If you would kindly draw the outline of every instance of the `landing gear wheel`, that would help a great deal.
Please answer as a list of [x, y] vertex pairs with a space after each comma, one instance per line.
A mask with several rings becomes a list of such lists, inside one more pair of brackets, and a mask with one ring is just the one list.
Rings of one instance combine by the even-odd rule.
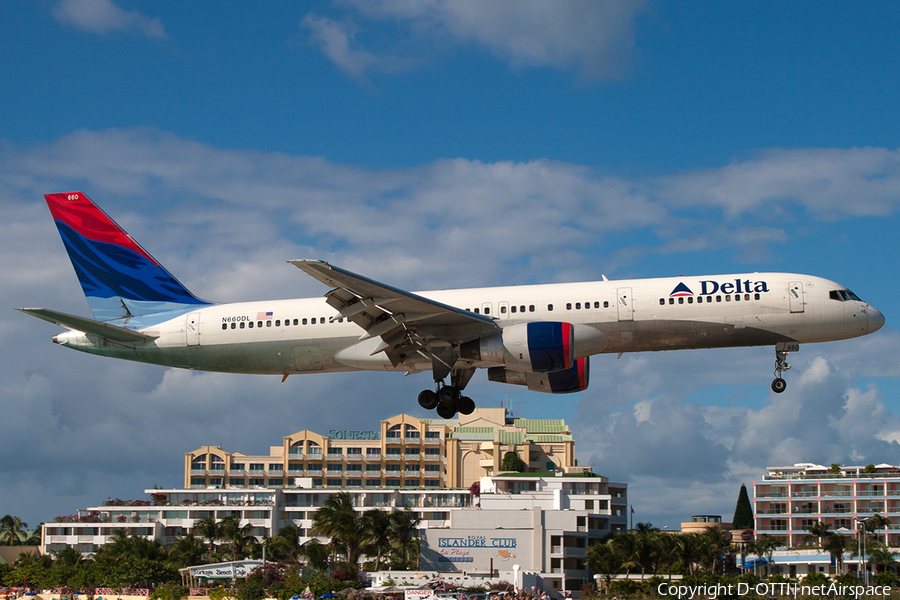
[[772, 390], [776, 393], [782, 393], [786, 388], [786, 381], [780, 377], [776, 377], [773, 381], [771, 385]]
[[440, 401], [437, 394], [434, 391], [426, 389], [419, 393], [418, 398], [418, 402], [421, 407], [427, 410], [431, 410], [437, 407]]
[[456, 415], [456, 411], [455, 407], [449, 406], [445, 404], [441, 403], [437, 405], [437, 414], [443, 419], [452, 419]]
[[458, 389], [452, 386], [442, 386], [437, 394], [441, 405], [445, 405], [454, 409], [455, 409], [460, 398], [460, 393]]
[[461, 396], [457, 403], [457, 409], [460, 414], [467, 415], [472, 414], [475, 409], [475, 405], [474, 401], [470, 398], [466, 396]]

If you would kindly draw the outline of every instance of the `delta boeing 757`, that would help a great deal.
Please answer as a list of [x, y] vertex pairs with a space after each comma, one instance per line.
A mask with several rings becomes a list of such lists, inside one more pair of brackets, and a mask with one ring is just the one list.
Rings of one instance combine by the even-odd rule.
[[577, 392], [588, 388], [589, 357], [597, 354], [770, 345], [776, 349], [774, 392], [784, 392], [788, 352], [799, 350], [799, 344], [852, 338], [878, 331], [885, 322], [883, 315], [844, 286], [819, 277], [785, 273], [752, 273], [590, 282], [408, 292], [317, 260], [287, 261], [330, 288], [323, 297], [217, 304], [198, 299], [82, 192], [44, 195], [91, 309], [93, 320], [43, 308], [17, 309], [68, 329], [52, 338], [55, 343], [84, 352], [171, 367], [220, 372], [282, 375], [359, 370], [433, 373], [434, 387], [418, 394], [419, 405], [446, 418], [470, 413], [476, 405], [461, 393], [477, 369], [486, 367], [490, 381], [524, 385], [530, 390], [551, 393]]

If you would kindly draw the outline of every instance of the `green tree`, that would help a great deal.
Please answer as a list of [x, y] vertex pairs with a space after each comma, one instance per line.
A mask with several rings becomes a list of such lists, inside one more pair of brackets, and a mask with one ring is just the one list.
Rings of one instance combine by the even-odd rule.
[[362, 514], [361, 523], [364, 533], [365, 552], [369, 556], [375, 555], [375, 561], [374, 570], [377, 571], [381, 569], [381, 564], [384, 551], [390, 549], [392, 538], [392, 521], [390, 513], [380, 509], [372, 509]]
[[207, 549], [202, 539], [195, 536], [193, 532], [189, 532], [188, 534], [178, 537], [175, 542], [168, 550], [168, 565], [176, 569], [203, 564]]
[[5, 515], [0, 520], [0, 543], [9, 546], [19, 545], [21, 539], [27, 536], [27, 523], [24, 523], [18, 516]]
[[890, 549], [884, 546], [879, 545], [868, 550], [869, 557], [869, 561], [876, 572], [886, 572], [892, 567], [896, 567], [897, 561]]
[[825, 522], [817, 521], [815, 523], [806, 527], [805, 530], [810, 533], [811, 536], [817, 538], [818, 546], [821, 548], [825, 537], [829, 534], [829, 527]]
[[208, 547], [208, 554], [211, 556], [215, 555], [216, 550], [215, 543], [221, 539], [221, 525], [213, 516], [206, 516], [196, 522], [193, 531], [196, 535], [206, 540]]
[[418, 538], [417, 538], [419, 518], [406, 506], [403, 510], [393, 510], [390, 514], [390, 536], [394, 541], [402, 569], [418, 569]]
[[750, 546], [750, 551], [756, 554], [761, 559], [766, 558], [766, 575], [769, 575], [769, 565], [771, 562], [772, 555], [775, 549], [782, 545], [782, 542], [775, 537], [765, 534], [758, 537]]
[[295, 561], [301, 557], [300, 533], [297, 527], [293, 524], [289, 524], [279, 530], [279, 532], [273, 537], [269, 547], [272, 552], [272, 558], [285, 559]]
[[300, 546], [300, 556], [306, 558], [308, 566], [313, 569], [324, 572], [328, 569], [329, 547], [312, 538]]
[[750, 529], [754, 528], [754, 519], [751, 505], [745, 484], [742, 483], [737, 501], [732, 524], [733, 529]]
[[843, 535], [835, 533], [832, 533], [825, 537], [823, 545], [823, 549], [829, 552], [837, 566], [838, 575], [843, 573], [843, 555], [847, 548], [850, 547], [851, 539]]
[[313, 521], [313, 531], [315, 535], [322, 535], [329, 538], [334, 549], [343, 556], [346, 562], [354, 568], [357, 568], [362, 546], [363, 532], [359, 522], [360, 518], [353, 506], [350, 494], [346, 492], [341, 492], [330, 496], [315, 514]]
[[694, 576], [696, 566], [701, 560], [703, 555], [702, 540], [695, 534], [683, 534], [677, 536], [673, 541], [672, 551], [679, 561], [684, 569], [689, 575]]
[[527, 468], [527, 464], [518, 456], [518, 454], [512, 451], [507, 451], [503, 458], [501, 465], [501, 471], [506, 472], [525, 472]]
[[586, 562], [589, 569], [594, 573], [602, 576], [604, 580], [604, 593], [609, 595], [612, 578], [621, 569], [623, 561], [612, 538], [609, 538], [603, 542], [591, 545], [587, 550], [585, 554]]
[[884, 534], [883, 544], [888, 544], [888, 528], [890, 527], [891, 523], [890, 519], [882, 515], [876, 513], [865, 521], [867, 530], [874, 533], [881, 529]]
[[227, 546], [232, 560], [236, 561], [242, 559], [256, 543], [256, 538], [252, 534], [253, 528], [249, 523], [242, 526], [240, 524], [241, 519], [239, 515], [232, 514], [224, 518], [221, 522], [221, 538]]

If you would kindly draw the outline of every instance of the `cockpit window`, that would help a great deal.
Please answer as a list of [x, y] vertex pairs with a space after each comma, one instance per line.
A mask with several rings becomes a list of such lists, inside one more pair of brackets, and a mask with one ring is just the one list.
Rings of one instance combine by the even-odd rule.
[[847, 289], [842, 290], [832, 290], [829, 295], [831, 299], [841, 301], [846, 301], [851, 300], [862, 301], [859, 297], [851, 291]]

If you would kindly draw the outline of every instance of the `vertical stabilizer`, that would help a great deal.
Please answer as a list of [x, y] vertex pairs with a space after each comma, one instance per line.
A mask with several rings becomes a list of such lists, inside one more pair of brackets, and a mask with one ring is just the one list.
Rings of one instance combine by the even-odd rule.
[[162, 312], [177, 311], [185, 312], [211, 303], [197, 298], [84, 194], [80, 192], [45, 194], [47, 202], [95, 319], [106, 322]]

